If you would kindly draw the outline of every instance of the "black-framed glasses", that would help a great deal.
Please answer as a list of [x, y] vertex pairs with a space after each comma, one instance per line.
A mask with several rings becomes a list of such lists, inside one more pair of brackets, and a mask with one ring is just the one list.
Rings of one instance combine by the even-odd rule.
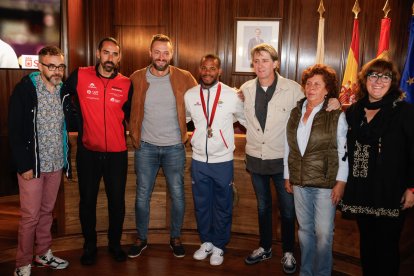
[[57, 69], [60, 71], [64, 71], [66, 69], [66, 65], [65, 64], [61, 64], [57, 66], [58, 65], [50, 64], [46, 64], [42, 62], [40, 62], [43, 66], [47, 67], [49, 71], [55, 71]]
[[387, 73], [385, 74], [371, 73], [367, 75], [368, 80], [372, 82], [375, 82], [379, 80], [377, 79], [382, 79], [380, 80], [384, 83], [390, 83], [392, 79], [392, 74]]

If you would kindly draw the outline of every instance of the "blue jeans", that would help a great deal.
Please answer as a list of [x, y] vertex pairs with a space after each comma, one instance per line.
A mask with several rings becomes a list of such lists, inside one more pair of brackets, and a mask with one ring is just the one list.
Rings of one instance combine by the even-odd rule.
[[295, 232], [295, 213], [293, 195], [286, 192], [284, 185], [283, 173], [272, 175], [264, 175], [252, 173], [252, 179], [253, 185], [256, 195], [258, 207], [260, 242], [260, 246], [267, 250], [271, 249], [272, 243], [272, 199], [270, 185], [270, 179], [273, 180], [277, 193], [279, 205], [279, 209], [281, 218], [281, 226], [282, 246], [283, 252], [293, 252], [294, 248]]
[[332, 189], [327, 189], [308, 187], [293, 186], [294, 194], [295, 207], [299, 228], [298, 234], [301, 250], [301, 265], [300, 276], [310, 275], [327, 276], [331, 275], [333, 262], [332, 257], [333, 236], [335, 212], [336, 209], [331, 200]]
[[150, 201], [159, 167], [162, 167], [166, 180], [171, 200], [170, 234], [172, 238], [177, 238], [181, 236], [181, 229], [183, 222], [185, 206], [184, 185], [185, 151], [185, 147], [182, 143], [170, 146], [157, 146], [141, 141], [141, 147], [135, 151], [135, 168], [137, 176], [136, 183], [137, 184], [135, 208], [137, 232], [138, 238], [142, 240], [147, 240], [147, 236], [149, 221], [150, 205]]

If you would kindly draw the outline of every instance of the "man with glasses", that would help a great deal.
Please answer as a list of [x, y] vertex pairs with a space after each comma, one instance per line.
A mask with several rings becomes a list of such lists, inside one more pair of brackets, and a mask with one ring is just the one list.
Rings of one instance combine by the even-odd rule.
[[[9, 129], [9, 137], [13, 160], [16, 166], [20, 197], [20, 208], [21, 216], [18, 233], [18, 245], [16, 259], [16, 269], [13, 275], [20, 276], [30, 275], [32, 260], [36, 266], [46, 266], [55, 269], [63, 269], [68, 266], [68, 262], [53, 255], [51, 250], [52, 236], [50, 231], [53, 219], [52, 213], [61, 181], [62, 171], [65, 171], [66, 176], [70, 178], [70, 166], [68, 142], [65, 121], [65, 117], [68, 113], [70, 105], [68, 96], [61, 90], [65, 68], [63, 52], [55, 46], [49, 46], [39, 50], [39, 72], [34, 72], [24, 77], [16, 86], [10, 99], [8, 123]], [[33, 252], [35, 256], [33, 261]]]
[[83, 254], [80, 260], [82, 265], [91, 265], [95, 263], [97, 251], [96, 214], [97, 198], [101, 179], [103, 176], [108, 203], [109, 224], [108, 235], [108, 250], [115, 260], [121, 262], [126, 260], [126, 254], [122, 249], [120, 243], [123, 227], [125, 211], [125, 191], [127, 171], [126, 123], [129, 119], [130, 105], [130, 98], [132, 94], [132, 88], [130, 80], [118, 72], [117, 68], [121, 58], [121, 50], [119, 42], [110, 36], [101, 40], [96, 51], [96, 57], [98, 61], [97, 66], [81, 67], [72, 72], [62, 89], [74, 96], [74, 104], [76, 111], [78, 124], [77, 167], [80, 199], [79, 208], [79, 215], [84, 239]]

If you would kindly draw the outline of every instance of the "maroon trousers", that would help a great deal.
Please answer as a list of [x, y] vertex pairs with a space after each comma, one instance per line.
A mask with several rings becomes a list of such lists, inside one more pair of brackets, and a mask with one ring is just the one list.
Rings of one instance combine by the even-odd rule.
[[20, 210], [21, 216], [18, 233], [18, 245], [16, 259], [16, 267], [25, 266], [32, 263], [33, 255], [43, 255], [51, 246], [52, 241], [51, 228], [53, 217], [52, 213], [53, 211], [62, 176], [62, 170], [48, 173], [41, 173], [40, 178], [35, 178], [30, 180], [26, 180], [18, 174], [18, 179], [20, 198]]

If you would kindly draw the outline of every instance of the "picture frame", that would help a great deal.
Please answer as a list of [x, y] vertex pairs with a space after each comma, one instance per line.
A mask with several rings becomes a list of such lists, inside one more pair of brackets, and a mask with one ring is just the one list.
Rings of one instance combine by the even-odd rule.
[[254, 74], [253, 68], [251, 66], [250, 50], [259, 43], [267, 43], [273, 46], [279, 54], [281, 18], [235, 18], [234, 42], [233, 57], [233, 73], [236, 74], [249, 75]]

